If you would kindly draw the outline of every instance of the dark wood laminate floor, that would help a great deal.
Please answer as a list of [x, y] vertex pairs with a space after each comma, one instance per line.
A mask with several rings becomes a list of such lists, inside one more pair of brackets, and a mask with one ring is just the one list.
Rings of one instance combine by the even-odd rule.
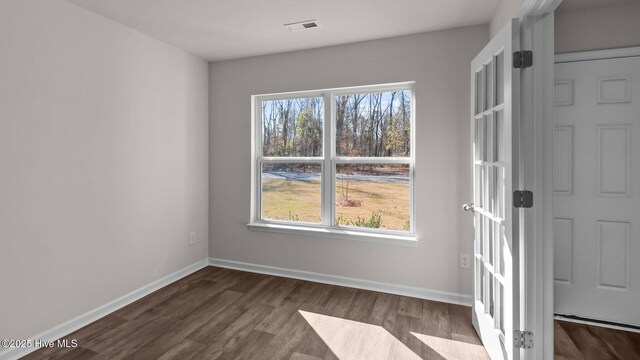
[[[471, 310], [467, 307], [394, 295], [212, 267], [207, 267], [105, 317], [65, 337], [78, 342], [77, 348], [46, 348], [27, 355], [24, 359], [282, 359], [289, 360], [348, 359], [489, 359], [471, 325]], [[556, 324], [556, 359], [638, 359], [640, 338], [635, 334], [563, 322]]]
[[640, 333], [619, 330], [564, 321], [555, 321], [555, 332], [554, 336], [555, 344], [555, 359], [598, 360], [636, 360], [640, 359]]

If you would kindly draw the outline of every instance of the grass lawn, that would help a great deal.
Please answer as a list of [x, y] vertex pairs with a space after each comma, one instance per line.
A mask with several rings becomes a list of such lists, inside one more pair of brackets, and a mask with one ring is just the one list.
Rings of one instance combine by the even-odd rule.
[[288, 180], [280, 179], [263, 179], [262, 188], [262, 216], [267, 219], [282, 220], [295, 220], [318, 223], [321, 221], [321, 189], [319, 181]]
[[[372, 214], [382, 210], [382, 228], [398, 230], [404, 230], [409, 220], [409, 184], [405, 182], [391, 183], [385, 183], [361, 181], [349, 181], [349, 200], [358, 200], [362, 202], [361, 206], [354, 207], [336, 206], [336, 217], [342, 217], [343, 222], [356, 221], [358, 217], [368, 220]], [[320, 185], [319, 181], [286, 180], [282, 179], [263, 179], [263, 193], [262, 197], [263, 217], [268, 219], [295, 220], [320, 223], [321, 210]], [[348, 183], [339, 180], [336, 189], [336, 200], [340, 201], [343, 197], [343, 188]]]

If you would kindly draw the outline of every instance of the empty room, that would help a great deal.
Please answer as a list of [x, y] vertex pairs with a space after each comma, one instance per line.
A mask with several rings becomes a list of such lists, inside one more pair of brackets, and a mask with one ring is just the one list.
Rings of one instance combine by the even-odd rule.
[[377, 359], [608, 360], [640, 359], [640, 2], [635, 0], [0, 0], [0, 359], [158, 359], [373, 360]]

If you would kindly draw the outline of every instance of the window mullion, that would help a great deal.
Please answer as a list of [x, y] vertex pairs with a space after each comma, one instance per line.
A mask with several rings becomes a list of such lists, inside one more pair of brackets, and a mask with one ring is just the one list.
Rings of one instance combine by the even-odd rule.
[[333, 184], [331, 177], [333, 172], [332, 157], [332, 153], [333, 135], [332, 128], [334, 113], [331, 97], [331, 93], [328, 92], [324, 94], [324, 114], [325, 118], [323, 120], [323, 149], [324, 161], [322, 169], [322, 225], [329, 226], [333, 224], [333, 215], [334, 211], [332, 203], [333, 196], [332, 194]]
[[411, 164], [413, 160], [409, 157], [361, 157], [335, 157], [335, 163], [340, 164]]
[[260, 159], [262, 163], [289, 163], [312, 164], [319, 164], [323, 163], [324, 159], [322, 158], [317, 158], [289, 157], [264, 157]]

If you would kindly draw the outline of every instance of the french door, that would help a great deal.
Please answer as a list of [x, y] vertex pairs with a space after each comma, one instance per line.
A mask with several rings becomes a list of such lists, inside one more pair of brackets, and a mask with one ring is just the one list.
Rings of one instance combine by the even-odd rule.
[[518, 248], [519, 210], [512, 205], [512, 195], [518, 183], [517, 161], [519, 112], [518, 108], [519, 78], [520, 70], [514, 68], [513, 53], [519, 50], [519, 24], [517, 19], [513, 19], [489, 43], [471, 63], [471, 136], [473, 155], [473, 205], [464, 208], [473, 211], [475, 229], [474, 252], [474, 284], [473, 323], [491, 359], [519, 359], [519, 350], [514, 348], [514, 332], [519, 327], [519, 253]]

